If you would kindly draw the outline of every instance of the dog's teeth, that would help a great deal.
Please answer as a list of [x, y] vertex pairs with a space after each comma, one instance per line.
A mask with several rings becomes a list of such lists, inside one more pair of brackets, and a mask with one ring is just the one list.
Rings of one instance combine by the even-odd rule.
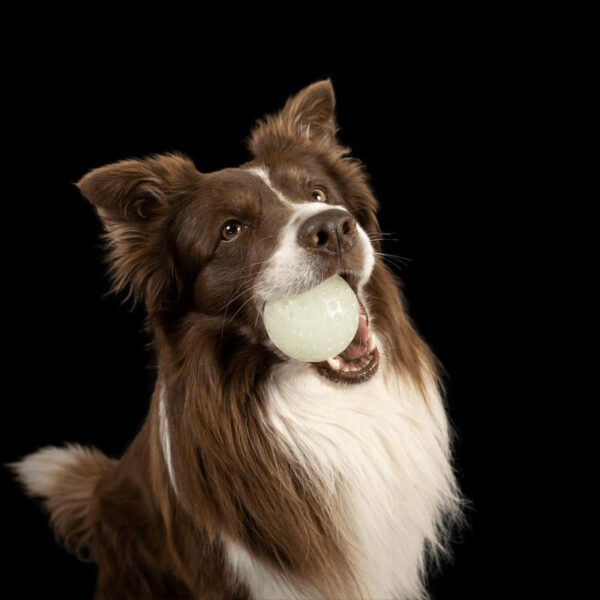
[[338, 371], [340, 370], [341, 366], [340, 360], [335, 358], [329, 358], [331, 359], [327, 359], [327, 361], [329, 365], [333, 370]]
[[344, 372], [349, 372], [351, 370], [349, 366], [345, 366], [342, 370]]

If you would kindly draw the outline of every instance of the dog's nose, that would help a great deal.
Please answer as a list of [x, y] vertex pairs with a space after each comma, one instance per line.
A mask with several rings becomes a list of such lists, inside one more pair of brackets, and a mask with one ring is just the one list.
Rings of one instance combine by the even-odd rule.
[[301, 246], [310, 250], [324, 253], [339, 254], [348, 251], [353, 247], [356, 237], [356, 219], [346, 211], [332, 208], [316, 214], [306, 220], [301, 226], [298, 232], [298, 241]]

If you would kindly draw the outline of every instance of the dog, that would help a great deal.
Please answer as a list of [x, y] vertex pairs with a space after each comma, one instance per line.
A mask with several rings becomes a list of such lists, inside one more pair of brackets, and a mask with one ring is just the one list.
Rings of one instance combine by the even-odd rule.
[[[56, 532], [70, 550], [85, 554], [98, 565], [97, 599], [172, 599], [425, 598], [427, 566], [447, 552], [449, 534], [461, 513], [461, 500], [452, 465], [450, 430], [444, 407], [437, 361], [408, 318], [399, 281], [382, 260], [376, 201], [363, 166], [338, 140], [333, 86], [327, 79], [309, 86], [288, 100], [282, 110], [259, 121], [249, 137], [250, 161], [236, 168], [201, 174], [188, 157], [177, 153], [127, 160], [92, 170], [75, 185], [97, 210], [103, 224], [114, 291], [144, 305], [156, 355], [156, 384], [146, 422], [122, 458], [110, 459], [96, 449], [73, 445], [43, 448], [12, 465], [29, 495], [42, 498]], [[346, 279], [360, 302], [360, 323], [354, 341], [334, 359], [307, 364], [283, 355], [269, 339], [263, 321], [263, 308], [270, 299], [304, 292], [336, 274]]]

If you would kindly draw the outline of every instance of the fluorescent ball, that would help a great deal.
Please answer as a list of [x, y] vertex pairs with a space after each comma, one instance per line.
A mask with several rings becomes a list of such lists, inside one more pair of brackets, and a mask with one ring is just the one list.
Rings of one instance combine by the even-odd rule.
[[264, 311], [264, 320], [267, 333], [277, 348], [290, 357], [307, 362], [317, 362], [332, 358], [346, 349], [354, 337], [359, 326], [359, 303], [352, 289], [342, 277], [334, 275], [316, 287], [300, 294], [271, 300], [266, 303]]

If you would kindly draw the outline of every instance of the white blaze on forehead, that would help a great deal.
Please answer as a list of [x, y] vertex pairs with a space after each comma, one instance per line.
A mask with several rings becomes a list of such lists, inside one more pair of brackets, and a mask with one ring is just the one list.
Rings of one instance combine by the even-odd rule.
[[252, 167], [246, 170], [249, 172], [259, 177], [265, 184], [275, 195], [281, 202], [293, 208], [297, 205], [292, 202], [279, 190], [272, 184], [267, 168], [263, 165], [264, 166]]

